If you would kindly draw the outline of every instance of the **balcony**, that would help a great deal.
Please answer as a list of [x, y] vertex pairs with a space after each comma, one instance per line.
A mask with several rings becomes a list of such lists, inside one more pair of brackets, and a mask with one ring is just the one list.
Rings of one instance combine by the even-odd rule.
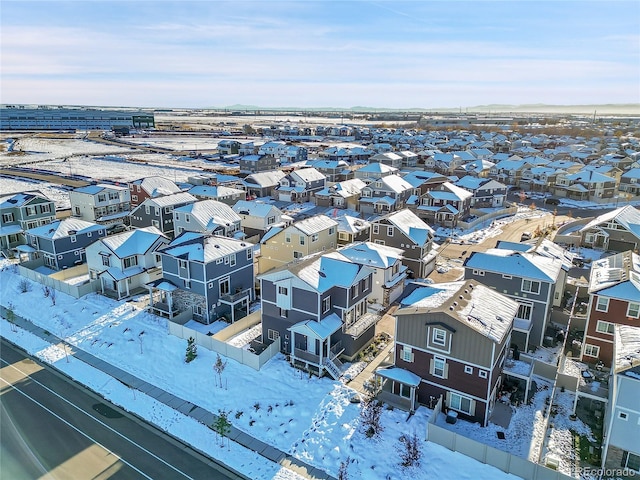
[[377, 314], [368, 312], [363, 315], [355, 322], [350, 326], [345, 329], [345, 333], [355, 338], [359, 337], [361, 335], [368, 329], [373, 325], [375, 325], [381, 317]]
[[294, 352], [293, 356], [297, 359], [299, 359], [316, 365], [320, 365], [320, 359], [319, 355], [314, 354], [310, 352], [298, 348], [294, 348]]
[[226, 304], [233, 305], [246, 298], [250, 299], [251, 295], [251, 289], [247, 289], [241, 290], [233, 294], [224, 294], [220, 296], [220, 301]]

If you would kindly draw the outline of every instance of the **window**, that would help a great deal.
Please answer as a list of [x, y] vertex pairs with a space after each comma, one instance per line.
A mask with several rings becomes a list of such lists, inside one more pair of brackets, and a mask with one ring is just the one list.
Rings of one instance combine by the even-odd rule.
[[106, 196], [103, 194], [99, 194], [98, 197], [98, 202], [102, 202], [106, 201]]
[[608, 311], [609, 302], [609, 298], [599, 296], [597, 301], [596, 308], [597, 311], [606, 312]]
[[275, 223], [275, 216], [269, 216], [267, 219], [267, 225], [270, 225]]
[[252, 249], [247, 249], [246, 254], [247, 260], [251, 260], [253, 257], [253, 253]]
[[516, 315], [516, 318], [527, 320], [530, 320], [532, 316], [533, 305], [529, 303], [520, 303], [520, 305], [518, 311]]
[[387, 236], [393, 236], [394, 232], [394, 227], [390, 226], [388, 227], [387, 228]]
[[291, 243], [291, 233], [287, 232], [286, 234], [285, 232], [285, 242], [287, 243]]
[[71, 235], [70, 238], [70, 242], [72, 243], [76, 243], [77, 241], [77, 236], [75, 235]]
[[235, 253], [231, 255], [230, 256], [230, 266], [235, 266], [236, 264], [236, 255]]
[[278, 289], [278, 294], [281, 295], [288, 295], [288, 289], [287, 287], [279, 286]]
[[432, 338], [432, 343], [437, 345], [444, 346], [446, 345], [446, 331], [442, 329], [436, 328], [433, 329]]
[[360, 292], [359, 291], [359, 284], [356, 284], [351, 287], [351, 293], [352, 298], [354, 298], [358, 296]]
[[614, 324], [609, 322], [598, 320], [600, 321], [597, 321], [596, 331], [600, 333], [609, 334], [613, 334], [614, 332]]
[[278, 331], [272, 329], [268, 329], [268, 339], [273, 341], [277, 340], [280, 336]]
[[225, 295], [230, 293], [230, 277], [224, 277], [226, 278], [222, 278], [219, 282], [219, 287], [220, 295]]
[[216, 260], [216, 265], [224, 263], [222, 262], [224, 261], [222, 257], [217, 259]]
[[485, 370], [480, 370], [479, 373], [479, 377], [482, 378], [486, 379], [488, 375], [487, 371]]
[[471, 414], [472, 399], [460, 395], [456, 393], [450, 393], [450, 398], [449, 407], [455, 410], [460, 411], [464, 413]]
[[374, 234], [378, 234], [379, 232], [379, 226], [378, 224], [374, 224], [373, 227], [373, 232]]
[[323, 313], [325, 313], [329, 311], [331, 307], [331, 297], [327, 297], [322, 300], [322, 309]]
[[214, 285], [214, 282], [208, 282], [208, 289], [212, 289]]
[[625, 412], [619, 412], [618, 414], [618, 418], [622, 420], [627, 421], [628, 419], [628, 414]]
[[631, 301], [628, 305], [627, 312], [627, 317], [638, 318], [640, 315], [640, 304], [638, 303], [631, 303]]
[[589, 344], [585, 344], [584, 353], [584, 355], [592, 357], [598, 357], [599, 353], [600, 347], [593, 345]]
[[401, 351], [402, 355], [402, 360], [406, 362], [413, 362], [413, 355], [412, 348], [407, 346], [404, 346]]
[[464, 368], [464, 372], [467, 374], [473, 374], [473, 367], [469, 366], [465, 366]]
[[472, 274], [478, 276], [484, 276], [486, 271], [482, 270], [473, 269]]
[[435, 357], [434, 356], [433, 363], [433, 375], [441, 378], [445, 378], [445, 360], [441, 358]]
[[410, 398], [411, 392], [411, 387], [408, 385], [404, 384], [400, 384], [400, 396], [404, 398]]
[[629, 469], [636, 472], [640, 471], [640, 455], [637, 455], [629, 452], [628, 451], [626, 460], [626, 464], [625, 466]]
[[328, 233], [330, 234], [328, 235], [333, 235], [335, 233], [336, 229], [336, 228], [332, 226], [331, 228], [330, 226]]
[[279, 309], [280, 317], [285, 318], [289, 317], [288, 316], [288, 310], [286, 309], [281, 308]]
[[294, 251], [293, 254], [293, 258], [295, 259], [299, 259], [303, 257], [303, 253], [302, 252]]
[[110, 262], [109, 257], [108, 255], [102, 255], [102, 265], [105, 266], [110, 266]]
[[178, 259], [178, 265], [179, 269], [186, 269], [187, 267], [187, 261], [183, 259]]
[[504, 279], [512, 279], [512, 275], [503, 274], [502, 277]]
[[299, 240], [300, 245], [305, 245], [305, 237], [304, 235], [300, 235]]
[[538, 294], [540, 293], [540, 282], [526, 279], [522, 279], [522, 289], [521, 287], [522, 292], [524, 292]]
[[2, 214], [2, 219], [3, 223], [9, 223], [14, 221], [14, 217], [13, 213], [4, 213], [6, 214]]
[[312, 234], [311, 239], [312, 244], [313, 242], [317, 242], [319, 237], [318, 234]]
[[[190, 216], [189, 214], [185, 214], [185, 221], [186, 223], [190, 223]], [[180, 215], [178, 212], [176, 215], [176, 219], [179, 220]]]

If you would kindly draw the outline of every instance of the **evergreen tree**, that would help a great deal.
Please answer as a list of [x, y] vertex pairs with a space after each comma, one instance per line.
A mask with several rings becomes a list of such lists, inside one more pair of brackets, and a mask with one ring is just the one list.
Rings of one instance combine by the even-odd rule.
[[197, 356], [197, 345], [195, 344], [195, 340], [193, 337], [189, 337], [187, 346], [186, 351], [185, 359], [186, 363], [188, 363], [194, 360]]
[[221, 441], [221, 446], [225, 445], [224, 444], [224, 438], [230, 433], [231, 429], [231, 424], [228, 419], [229, 412], [224, 410], [219, 410], [216, 419], [211, 427], [218, 435]]

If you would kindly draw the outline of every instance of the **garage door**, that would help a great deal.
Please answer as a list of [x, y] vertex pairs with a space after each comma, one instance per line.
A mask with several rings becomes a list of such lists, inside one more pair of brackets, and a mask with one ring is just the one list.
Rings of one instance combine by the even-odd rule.
[[610, 240], [609, 242], [608, 249], [613, 251], [622, 252], [630, 250], [634, 250], [636, 247], [636, 243], [628, 242], [620, 240]]

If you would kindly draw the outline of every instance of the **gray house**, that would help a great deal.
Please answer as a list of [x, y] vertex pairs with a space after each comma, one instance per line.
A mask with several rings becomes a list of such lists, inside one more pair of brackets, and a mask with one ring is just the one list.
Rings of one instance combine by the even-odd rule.
[[567, 261], [561, 256], [548, 256], [530, 249], [525, 252], [507, 248], [507, 243], [501, 248], [490, 249], [485, 252], [474, 252], [464, 261], [465, 279], [478, 281], [515, 300], [520, 304], [514, 323], [512, 342], [525, 352], [531, 346], [542, 346], [554, 303], [558, 304], [562, 296], [564, 286], [561, 279], [566, 277], [563, 272], [567, 267]]
[[28, 244], [34, 251], [28, 252], [30, 257], [42, 257], [46, 266], [52, 269], [58, 270], [75, 266], [84, 263], [86, 259], [86, 247], [101, 238], [107, 236], [107, 227], [75, 218], [68, 218], [45, 225], [31, 229], [26, 232]]
[[72, 214], [75, 217], [89, 222], [93, 222], [112, 227], [119, 225], [126, 224], [131, 209], [130, 196], [130, 191], [127, 186], [104, 184], [96, 184], [83, 187], [77, 188], [69, 193], [69, 199], [71, 204]]
[[640, 245], [640, 210], [632, 205], [628, 205], [600, 215], [580, 229], [581, 241], [581, 245], [588, 248], [601, 249], [607, 251], [623, 252], [629, 250], [637, 250]]
[[8, 250], [27, 242], [23, 231], [50, 223], [55, 220], [55, 204], [43, 194], [38, 191], [27, 191], [25, 192], [11, 194], [0, 197], [0, 249], [8, 255]]
[[185, 231], [190, 231], [223, 236], [240, 238], [244, 236], [241, 230], [241, 218], [230, 206], [224, 203], [213, 200], [202, 200], [173, 209], [173, 220], [176, 237]]
[[147, 285], [150, 295], [150, 308], [152, 312], [171, 318], [184, 311], [192, 311], [193, 319], [207, 325], [220, 318], [232, 322], [247, 315], [250, 302], [255, 298], [254, 287], [253, 244], [235, 239], [192, 232], [185, 232], [159, 251], [162, 264], [162, 278]]
[[130, 212], [130, 225], [133, 227], [142, 227], [153, 226], [169, 237], [173, 237], [174, 229], [174, 222], [173, 209], [196, 202], [198, 200], [192, 195], [185, 192], [153, 198], [148, 198]]
[[359, 351], [371, 342], [379, 316], [367, 311], [367, 302], [372, 292], [373, 269], [342, 259], [334, 252], [312, 256], [294, 265], [278, 268], [259, 277], [261, 288], [263, 341], [267, 343], [280, 337], [282, 351], [288, 355], [292, 364], [321, 376], [326, 372], [335, 378], [339, 378], [341, 364], [337, 357], [354, 358]]
[[242, 182], [243, 187], [247, 194], [247, 198], [253, 198], [252, 199], [272, 196], [275, 189], [279, 184], [280, 180], [285, 176], [285, 173], [279, 170], [271, 170], [252, 174], [246, 176]]

